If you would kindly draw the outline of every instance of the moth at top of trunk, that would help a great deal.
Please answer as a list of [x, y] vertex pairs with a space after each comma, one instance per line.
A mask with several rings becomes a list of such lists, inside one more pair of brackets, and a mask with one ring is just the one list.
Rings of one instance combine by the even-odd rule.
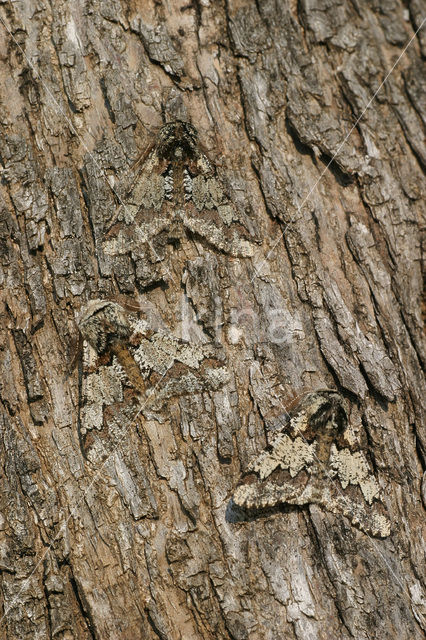
[[253, 253], [253, 243], [259, 242], [254, 222], [246, 213], [236, 208], [217, 174], [216, 169], [199, 145], [197, 129], [187, 122], [177, 121], [168, 123], [160, 129], [157, 139], [146, 155], [137, 162], [128, 179], [128, 186], [116, 215], [107, 228], [102, 245], [105, 254], [113, 260], [127, 254], [136, 265], [149, 254], [148, 245], [156, 251], [156, 261], [163, 257], [162, 244], [183, 238], [185, 233], [189, 239], [196, 239], [205, 245], [207, 249], [237, 257], [250, 257]]

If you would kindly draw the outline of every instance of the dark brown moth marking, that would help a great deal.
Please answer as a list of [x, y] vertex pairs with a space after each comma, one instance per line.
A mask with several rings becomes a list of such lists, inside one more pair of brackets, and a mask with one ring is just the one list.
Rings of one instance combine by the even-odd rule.
[[169, 400], [180, 395], [219, 390], [228, 379], [228, 373], [219, 348], [212, 344], [194, 344], [182, 341], [166, 331], [154, 331], [145, 320], [127, 311], [117, 303], [93, 300], [80, 315], [78, 322], [80, 332], [84, 340], [80, 392], [80, 435], [85, 451], [95, 443], [94, 431], [102, 431], [105, 439], [113, 431], [119, 432], [128, 428], [138, 413], [160, 411]]
[[244, 257], [253, 255], [253, 243], [256, 239], [253, 230], [248, 231], [249, 219], [240, 215], [230, 199], [226, 194], [213, 166], [199, 146], [197, 130], [189, 123], [179, 121], [166, 124], [161, 128], [156, 142], [147, 155], [137, 163], [129, 180], [131, 186], [124, 197], [124, 203], [118, 210], [116, 221], [108, 231], [103, 242], [104, 254], [118, 258], [129, 255], [136, 264], [143, 251], [149, 256], [153, 248], [146, 245], [153, 244], [157, 248], [161, 236], [168, 241], [180, 240], [186, 232], [202, 240], [215, 249], [231, 256]]
[[360, 450], [353, 451], [345, 444], [344, 433], [347, 426], [347, 417], [341, 396], [337, 393], [329, 390], [320, 390], [307, 395], [297, 406], [283, 429], [250, 466], [242, 478], [233, 496], [233, 501], [237, 506], [250, 510], [261, 510], [283, 503], [298, 505], [316, 504], [333, 513], [345, 515], [361, 531], [376, 537], [387, 537], [390, 533], [390, 521], [381, 499], [379, 485], [365, 456]]

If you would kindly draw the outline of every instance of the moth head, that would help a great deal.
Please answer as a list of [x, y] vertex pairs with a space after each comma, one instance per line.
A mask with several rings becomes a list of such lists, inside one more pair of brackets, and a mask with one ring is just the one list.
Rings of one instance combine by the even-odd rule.
[[197, 146], [198, 134], [196, 129], [189, 123], [181, 121], [177, 121], [168, 123], [162, 127], [159, 133], [159, 141], [157, 147], [157, 152], [160, 157], [169, 161], [184, 160], [188, 158], [192, 158]]
[[90, 302], [80, 314], [77, 321], [79, 329], [83, 338], [100, 354], [108, 350], [111, 344], [129, 337], [131, 332], [127, 314], [121, 306], [115, 303], [107, 301], [95, 300]]
[[318, 437], [333, 438], [337, 438], [342, 435], [347, 426], [347, 415], [344, 407], [342, 395], [331, 390], [326, 389], [313, 392], [307, 394], [297, 406], [292, 416], [291, 425], [295, 432], [302, 432], [304, 436], [309, 440]]

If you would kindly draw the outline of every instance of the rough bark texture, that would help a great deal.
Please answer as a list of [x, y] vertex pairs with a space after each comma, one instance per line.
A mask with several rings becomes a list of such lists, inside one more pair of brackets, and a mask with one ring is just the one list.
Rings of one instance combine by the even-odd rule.
[[[426, 54], [426, 28], [421, 29], [370, 104], [371, 99], [424, 18], [420, 1], [255, 0], [193, 1], [21, 0], [1, 3], [1, 287], [1, 532], [2, 638], [13, 639], [324, 639], [421, 639], [425, 630], [422, 481], [426, 447], [421, 411], [426, 392], [422, 372], [420, 215], [422, 174], [426, 161], [422, 135], [425, 90], [421, 56]], [[162, 421], [141, 418], [119, 441], [112, 456], [100, 467], [84, 458], [78, 437], [78, 369], [66, 375], [79, 341], [74, 315], [91, 297], [144, 302], [158, 310], [167, 328], [186, 337], [214, 338], [224, 346], [233, 381], [223, 390], [176, 399]], [[240, 474], [271, 437], [264, 418], [305, 391], [334, 387], [348, 399], [353, 433], [376, 467], [392, 522], [391, 537], [375, 541], [319, 507], [287, 508], [237, 521], [228, 505]], [[240, 211], [246, 210], [263, 241], [252, 258], [230, 258], [192, 237], [166, 249], [160, 265], [147, 255], [147, 269], [158, 275], [149, 287], [128, 261], [113, 273], [100, 247], [103, 230], [119, 205], [114, 192], [140, 153], [154, 140], [158, 125], [178, 118], [192, 122]]]

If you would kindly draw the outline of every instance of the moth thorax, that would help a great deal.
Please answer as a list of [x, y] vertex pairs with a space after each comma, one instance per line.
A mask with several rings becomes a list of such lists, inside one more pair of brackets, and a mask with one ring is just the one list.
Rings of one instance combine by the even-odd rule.
[[324, 463], [328, 462], [329, 458], [330, 458], [331, 446], [335, 439], [335, 432], [331, 429], [324, 428], [324, 431], [318, 434], [316, 451], [316, 455], [317, 459]]
[[317, 458], [323, 462], [328, 462], [330, 455], [332, 443], [343, 433], [347, 425], [347, 416], [342, 406], [340, 405], [331, 404], [331, 406], [327, 407], [317, 424], [317, 447], [316, 454]]

